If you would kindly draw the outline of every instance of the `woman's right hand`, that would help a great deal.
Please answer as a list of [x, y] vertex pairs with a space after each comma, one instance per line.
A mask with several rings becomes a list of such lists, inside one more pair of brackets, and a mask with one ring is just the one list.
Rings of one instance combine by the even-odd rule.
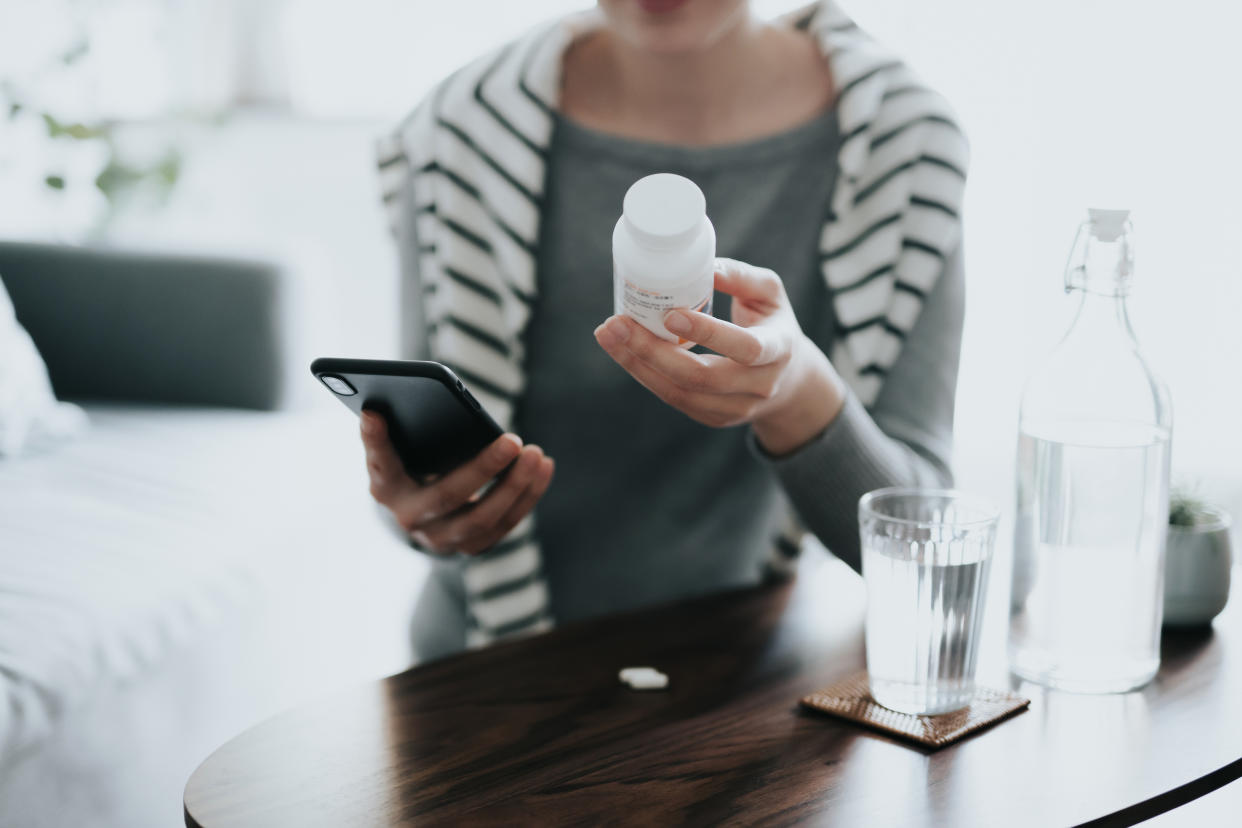
[[[473, 459], [425, 485], [414, 481], [406, 472], [389, 439], [383, 417], [374, 412], [364, 410], [360, 421], [372, 497], [391, 512], [396, 520], [418, 545], [437, 554], [481, 554], [499, 541], [531, 511], [547, 489], [554, 472], [555, 462], [534, 445], [523, 446], [521, 439], [510, 432], [499, 437]], [[481, 496], [477, 496], [481, 488], [500, 475], [500, 479]]]

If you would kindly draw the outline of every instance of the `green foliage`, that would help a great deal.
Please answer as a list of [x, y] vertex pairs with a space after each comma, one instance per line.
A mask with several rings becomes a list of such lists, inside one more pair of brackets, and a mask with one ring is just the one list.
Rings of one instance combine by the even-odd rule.
[[[179, 179], [182, 168], [182, 156], [175, 147], [168, 148], [154, 163], [138, 164], [127, 158], [118, 145], [117, 124], [104, 120], [92, 123], [67, 117], [62, 113], [53, 114], [45, 109], [29, 90], [20, 89], [12, 79], [0, 77], [0, 116], [7, 116], [7, 121], [13, 122], [28, 118], [42, 122], [49, 142], [90, 142], [105, 149], [106, 164], [93, 183], [105, 197], [114, 212], [120, 201], [132, 191], [152, 193], [162, 202], [167, 198]], [[89, 40], [83, 35], [58, 54], [49, 55], [44, 72], [53, 74], [82, 72], [81, 60], [92, 51]], [[42, 181], [49, 190], [59, 192], [71, 189], [75, 182], [67, 177], [62, 169], [46, 170]]]
[[110, 130], [104, 125], [89, 126], [81, 123], [63, 123], [50, 114], [45, 112], [42, 116], [50, 138], [67, 137], [76, 140], [91, 140], [110, 137]]
[[1172, 492], [1170, 498], [1170, 507], [1169, 522], [1170, 526], [1191, 527], [1212, 522], [1215, 518], [1215, 512], [1207, 502], [1191, 489], [1178, 487]]
[[[126, 162], [121, 158], [114, 141], [112, 126], [105, 124], [90, 125], [78, 122], [64, 122], [45, 111], [40, 114], [50, 139], [67, 139], [77, 141], [103, 141], [109, 150], [107, 164], [93, 182], [111, 204], [115, 204], [126, 193], [148, 182], [155, 183], [161, 198], [166, 198], [179, 178], [183, 159], [177, 149], [170, 149], [154, 164], [141, 166]], [[47, 174], [43, 180], [51, 190], [62, 191], [66, 188], [66, 179], [60, 174]], [[15, 118], [24, 107], [15, 100], [10, 106], [10, 117]]]
[[111, 155], [107, 164], [95, 179], [95, 185], [111, 204], [115, 204], [118, 199], [126, 193], [147, 182], [155, 183], [160, 192], [161, 198], [166, 198], [180, 176], [182, 160], [180, 153], [174, 149], [168, 151], [156, 164], [148, 166], [136, 166], [120, 160], [115, 151]]
[[60, 56], [60, 60], [62, 64], [68, 66], [73, 64], [90, 52], [90, 42], [84, 38], [75, 43]]
[[120, 192], [139, 183], [143, 176], [141, 171], [120, 161], [114, 155], [95, 179], [95, 185], [108, 199], [112, 203]]
[[152, 169], [152, 173], [165, 188], [166, 193], [171, 190], [179, 179], [182, 168], [182, 154], [175, 149], [169, 149], [164, 156]]

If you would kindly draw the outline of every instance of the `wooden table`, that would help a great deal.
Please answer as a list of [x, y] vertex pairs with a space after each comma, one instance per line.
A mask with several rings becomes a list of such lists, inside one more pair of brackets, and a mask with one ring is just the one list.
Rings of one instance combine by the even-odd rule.
[[[1165, 635], [1161, 674], [1141, 693], [1079, 697], [1011, 683], [1033, 700], [1030, 710], [958, 744], [933, 753], [826, 716], [799, 710], [799, 697], [863, 666], [863, 584], [840, 563], [807, 561], [796, 583], [719, 595], [663, 609], [565, 627], [545, 636], [435, 662], [277, 717], [238, 736], [206, 760], [190, 779], [185, 793], [186, 825], [213, 828], [300, 825], [362, 826], [417, 823], [811, 823], [853, 826], [985, 826], [1130, 824], [1168, 810], [1242, 776], [1242, 629], [1235, 605], [1217, 620], [1214, 630]], [[654, 665], [672, 676], [668, 692], [636, 693], [617, 684], [616, 672], [627, 665]], [[1002, 600], [989, 602], [991, 647], [982, 671], [991, 684], [1004, 685]]]

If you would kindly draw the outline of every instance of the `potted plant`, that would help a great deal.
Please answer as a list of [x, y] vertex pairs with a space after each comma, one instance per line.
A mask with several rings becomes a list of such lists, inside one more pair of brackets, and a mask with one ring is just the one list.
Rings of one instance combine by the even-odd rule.
[[[181, 174], [182, 156], [177, 147], [161, 140], [148, 148], [124, 136], [125, 123], [106, 118], [96, 109], [94, 93], [99, 64], [93, 64], [90, 38], [67, 30], [63, 42], [35, 39], [34, 60], [16, 61], [22, 71], [0, 76], [0, 188], [15, 207], [0, 215], [0, 222], [20, 215], [19, 225], [41, 209], [48, 212], [46, 224], [67, 241], [77, 242], [81, 236], [98, 238], [126, 205], [143, 203], [164, 204]], [[63, 14], [85, 32], [94, 21], [92, 9], [61, 2]], [[151, 152], [164, 143], [158, 155]]]
[[1226, 605], [1229, 592], [1232, 561], [1230, 534], [1231, 520], [1225, 511], [1208, 503], [1187, 490], [1175, 490], [1171, 496], [1166, 557], [1164, 593], [1164, 625], [1169, 626], [1194, 626], [1208, 624]]

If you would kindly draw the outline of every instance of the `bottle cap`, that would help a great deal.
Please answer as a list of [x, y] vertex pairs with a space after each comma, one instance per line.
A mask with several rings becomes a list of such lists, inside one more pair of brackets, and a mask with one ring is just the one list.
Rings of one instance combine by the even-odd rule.
[[1102, 241], [1109, 242], [1116, 241], [1125, 231], [1125, 226], [1131, 212], [1127, 209], [1109, 209], [1089, 208], [1088, 211], [1093, 235]]
[[704, 194], [694, 182], [684, 177], [669, 173], [657, 173], [641, 178], [628, 189], [623, 202], [623, 216], [638, 241], [649, 246], [668, 247], [689, 241], [697, 231], [706, 213]]

